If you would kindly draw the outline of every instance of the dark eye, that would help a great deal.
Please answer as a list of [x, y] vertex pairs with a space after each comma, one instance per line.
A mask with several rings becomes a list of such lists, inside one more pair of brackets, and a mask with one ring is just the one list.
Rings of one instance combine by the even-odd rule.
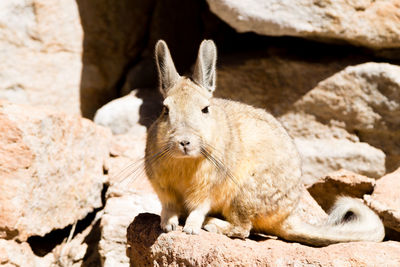
[[164, 105], [163, 107], [163, 111], [162, 111], [164, 115], [168, 115], [169, 114], [169, 110], [167, 106]]
[[209, 106], [204, 107], [201, 111], [203, 112], [201, 113], [206, 113], [204, 114], [209, 113]]

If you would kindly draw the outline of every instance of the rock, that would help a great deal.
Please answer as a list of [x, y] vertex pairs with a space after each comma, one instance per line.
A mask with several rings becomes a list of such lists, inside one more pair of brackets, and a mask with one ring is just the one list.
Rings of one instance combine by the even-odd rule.
[[338, 171], [331, 173], [321, 178], [315, 183], [308, 188], [308, 190], [312, 196], [325, 211], [328, 211], [333, 205], [335, 201], [338, 196], [349, 196], [357, 198], [362, 198], [366, 194], [371, 194], [374, 188], [375, 184], [375, 180], [362, 175], [360, 175], [343, 169]]
[[0, 56], [2, 60], [0, 64], [0, 98], [17, 103], [50, 106], [65, 112], [82, 115], [92, 118], [97, 109], [111, 99], [117, 97], [119, 83], [125, 73], [125, 69], [133, 60], [137, 60], [141, 51], [145, 48], [147, 40], [146, 36], [150, 26], [150, 21], [156, 0], [113, 1], [107, 0], [98, 1], [68, 0], [61, 0], [54, 3], [44, 0], [3, 0], [0, 4], [0, 24], [2, 28], [0, 35]]
[[106, 267], [123, 266], [129, 266], [129, 259], [126, 255], [127, 245], [126, 233], [129, 225], [139, 213], [148, 212], [159, 214], [161, 210], [161, 206], [157, 197], [154, 192], [144, 192], [132, 188], [129, 190], [120, 190], [117, 192], [113, 192], [113, 196], [108, 196], [105, 212], [102, 218], [101, 225], [102, 233], [99, 245], [99, 251], [102, 258], [102, 266]]
[[30, 266], [34, 267], [45, 266], [51, 266], [51, 261], [50, 257], [44, 257], [42, 258], [35, 255], [32, 251], [28, 243], [24, 242], [22, 243], [18, 243], [12, 240], [8, 240], [0, 239], [0, 266], [11, 267], [21, 267]]
[[381, 1], [294, 1], [281, 1], [271, 0], [267, 1], [257, 0], [246, 1], [234, 0], [207, 0], [211, 10], [239, 32], [253, 32], [264, 35], [273, 36], [295, 36], [311, 38], [322, 40], [339, 40], [376, 49], [385, 48], [400, 48], [400, 4], [397, 0]]
[[[380, 171], [385, 167], [387, 171], [393, 171], [400, 166], [400, 146], [397, 141], [400, 137], [400, 96], [398, 92], [400, 91], [400, 67], [384, 63], [367, 63], [349, 67], [325, 80], [320, 82], [316, 87], [294, 103], [294, 109], [299, 113], [311, 114], [317, 122], [330, 126], [343, 129], [352, 134], [357, 136], [361, 142], [365, 142], [386, 153], [386, 158], [385, 166], [372, 165], [368, 167], [377, 169], [376, 173], [381, 173], [378, 177], [384, 174]], [[365, 172], [359, 172], [371, 177], [376, 176]]]
[[366, 175], [374, 177], [378, 177], [385, 172], [385, 154], [380, 150], [373, 147], [366, 143], [358, 142], [353, 142], [346, 139], [319, 139], [315, 138], [311, 139], [303, 138], [295, 138], [294, 140], [302, 158], [303, 166], [303, 183], [308, 186], [318, 182], [318, 178], [328, 172], [332, 172], [343, 168]]
[[131, 92], [131, 93], [123, 97], [114, 100], [108, 103], [95, 112], [94, 123], [110, 128], [114, 134], [124, 134], [130, 131], [134, 132], [136, 127], [140, 127], [139, 125], [140, 115], [139, 111], [141, 104], [142, 106], [143, 101], [135, 96], [135, 92]]
[[400, 172], [400, 168], [392, 173], [388, 174], [381, 178], [377, 181], [376, 186], [372, 195], [365, 195], [364, 198], [367, 203], [373, 210], [377, 212], [386, 227], [396, 231], [400, 233]]
[[222, 235], [201, 231], [199, 235], [187, 235], [180, 230], [167, 233], [163, 233], [159, 226], [160, 220], [159, 216], [152, 214], [146, 213], [138, 215], [128, 229], [128, 242], [130, 246], [127, 252], [130, 259], [131, 266], [238, 266], [285, 266], [289, 265], [302, 266], [398, 266], [400, 262], [400, 243], [392, 241], [378, 243], [370, 242], [358, 242], [337, 244], [321, 248], [308, 247], [297, 243], [290, 243], [279, 240], [264, 238], [258, 238], [259, 241], [248, 239], [244, 240], [232, 239]]
[[94, 118], [94, 123], [110, 128], [115, 135], [120, 135], [129, 133], [133, 133], [140, 136], [146, 130], [145, 126], [149, 127], [152, 122], [156, 119], [161, 109], [161, 100], [158, 92], [154, 90], [138, 89], [134, 90], [124, 97], [118, 98], [106, 104], [97, 111]]
[[230, 54], [221, 54], [218, 59], [217, 78], [217, 88], [215, 92], [215, 96], [242, 102], [261, 108], [266, 109], [274, 115], [279, 117], [292, 108], [293, 104], [314, 87], [321, 81], [333, 75], [350, 64], [357, 64], [361, 59], [353, 55], [348, 51], [340, 51], [333, 56], [326, 56], [323, 49], [333, 49], [332, 47], [326, 46], [320, 48], [299, 42], [295, 44], [299, 48], [288, 47], [283, 44], [268, 45], [266, 42], [265, 47], [249, 50], [252, 52], [238, 52]]
[[129, 266], [129, 259], [126, 255], [127, 244], [126, 235], [127, 229], [129, 225], [139, 213], [148, 212], [159, 214], [161, 210], [161, 205], [146, 176], [144, 170], [144, 160], [143, 160], [145, 145], [146, 132], [133, 133], [113, 136], [113, 141], [111, 147], [113, 157], [109, 158], [107, 164], [108, 174], [110, 182], [110, 186], [107, 191], [106, 199], [106, 203], [100, 225], [101, 229], [101, 238], [99, 244], [99, 251], [102, 261], [102, 266], [106, 267], [123, 266]]
[[54, 229], [63, 228], [83, 218], [94, 209], [102, 206], [101, 197], [105, 177], [103, 173], [103, 165], [109, 153], [109, 140], [111, 136], [109, 130], [95, 125], [88, 120], [47, 109], [13, 104], [2, 101], [0, 107], [0, 191], [4, 193], [0, 194], [0, 237], [25, 241], [28, 237], [36, 235], [42, 236]]
[[82, 61], [81, 63], [83, 34], [77, 5], [74, 0], [62, 0], [54, 2], [43, 0], [3, 0], [0, 4], [0, 23], [1, 27], [0, 36], [0, 59], [0, 99], [5, 99], [17, 103], [24, 103], [34, 105], [50, 106], [62, 111], [74, 114], [80, 114], [79, 93], [81, 79]]

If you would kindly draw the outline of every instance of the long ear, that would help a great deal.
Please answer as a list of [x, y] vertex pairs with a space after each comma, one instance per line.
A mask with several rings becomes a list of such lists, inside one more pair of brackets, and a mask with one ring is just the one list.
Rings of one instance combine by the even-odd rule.
[[159, 40], [156, 45], [155, 50], [155, 54], [157, 67], [159, 76], [160, 90], [163, 96], [165, 97], [169, 88], [173, 86], [180, 76], [179, 75], [175, 67], [167, 45], [164, 40]]
[[198, 56], [194, 70], [193, 77], [194, 81], [201, 85], [205, 88], [211, 93], [215, 90], [216, 84], [216, 60], [217, 56], [216, 47], [212, 40], [204, 40], [201, 44], [199, 49]]

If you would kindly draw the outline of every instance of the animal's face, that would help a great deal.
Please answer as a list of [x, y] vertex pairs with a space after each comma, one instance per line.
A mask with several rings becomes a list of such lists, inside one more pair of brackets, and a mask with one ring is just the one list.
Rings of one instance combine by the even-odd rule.
[[168, 144], [170, 148], [171, 155], [175, 157], [199, 157], [203, 151], [210, 142], [212, 137], [210, 129], [216, 127], [216, 123], [213, 117], [213, 108], [210, 103], [211, 95], [198, 85], [186, 78], [180, 78], [176, 85], [169, 90], [163, 102], [164, 107], [159, 122], [159, 139], [163, 140], [162, 142]]
[[215, 128], [217, 123], [213, 117], [213, 108], [211, 104], [212, 94], [215, 88], [215, 79], [216, 49], [213, 41], [203, 41], [200, 47], [198, 56], [193, 75], [193, 80], [185, 77], [181, 77], [177, 72], [174, 65], [167, 46], [164, 41], [159, 41], [156, 46], [156, 60], [159, 73], [160, 85], [160, 90], [164, 98], [163, 102], [164, 106], [163, 111], [158, 121], [157, 139], [161, 142], [160, 146], [168, 147], [169, 156], [178, 157], [200, 157], [208, 149], [207, 146], [212, 138], [211, 134]]

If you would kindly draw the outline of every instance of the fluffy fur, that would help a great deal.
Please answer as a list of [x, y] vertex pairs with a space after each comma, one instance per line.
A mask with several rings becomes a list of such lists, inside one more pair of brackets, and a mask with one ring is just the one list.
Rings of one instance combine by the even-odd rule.
[[156, 46], [156, 59], [160, 80], [160, 89], [164, 99], [164, 110], [156, 122], [150, 127], [147, 140], [145, 165], [147, 174], [162, 203], [161, 224], [162, 229], [168, 232], [176, 229], [179, 217], [185, 217], [186, 221], [183, 230], [190, 234], [198, 234], [201, 228], [233, 237], [246, 238], [251, 230], [280, 236], [285, 239], [318, 246], [341, 242], [368, 240], [369, 241], [382, 241], [384, 234], [383, 225], [377, 216], [368, 208], [356, 200], [349, 198], [340, 198], [325, 225], [316, 226], [302, 222], [297, 214], [297, 207], [301, 192], [301, 161], [293, 141], [278, 121], [271, 115], [263, 110], [236, 102], [212, 97], [216, 82], [216, 49], [213, 41], [205, 40], [201, 45], [192, 78], [182, 77], [177, 73], [165, 41], [159, 41]]

